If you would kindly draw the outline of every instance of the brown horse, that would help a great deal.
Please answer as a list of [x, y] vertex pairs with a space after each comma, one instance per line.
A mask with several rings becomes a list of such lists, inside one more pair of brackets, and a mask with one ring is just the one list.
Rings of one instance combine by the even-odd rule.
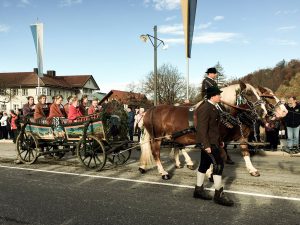
[[[138, 170], [142, 173], [146, 172], [146, 166], [153, 163], [153, 156], [159, 171], [163, 179], [170, 179], [168, 172], [164, 170], [160, 160], [160, 148], [162, 140], [167, 139], [173, 140], [172, 142], [184, 145], [190, 145], [195, 144], [195, 133], [188, 133], [178, 137], [172, 138], [172, 134], [189, 128], [188, 120], [190, 107], [180, 106], [160, 105], [147, 111], [144, 117], [144, 134], [141, 145], [142, 152], [140, 160], [141, 164]], [[239, 97], [243, 96], [243, 100], [247, 101], [247, 103], [254, 103], [251, 107], [259, 112], [262, 119], [266, 114], [266, 110], [263, 103], [256, 90], [251, 85], [242, 83], [239, 85], [232, 85], [222, 89], [224, 97], [232, 96], [233, 100], [229, 99], [230, 100], [229, 104], [235, 104], [238, 96], [237, 93], [240, 93]], [[226, 136], [224, 134], [235, 132], [232, 136], [237, 138], [246, 137], [247, 139], [248, 132], [244, 131], [245, 135], [241, 135], [240, 129], [234, 128], [229, 129], [226, 125], [222, 125], [224, 129], [219, 128], [221, 132], [224, 132], [222, 136]], [[243, 154], [245, 159], [246, 165], [250, 173], [256, 173], [257, 171], [252, 165], [250, 160], [248, 148], [242, 148], [246, 145], [241, 145], [242, 149], [242, 153], [248, 151], [248, 154]], [[245, 142], [247, 140], [240, 140], [241, 142]], [[257, 176], [260, 174], [251, 174]]]
[[[260, 174], [256, 168], [252, 164], [250, 159], [250, 155], [248, 147], [247, 140], [251, 132], [253, 133], [255, 129], [254, 125], [246, 121], [239, 126], [236, 125], [229, 129], [228, 127], [224, 126], [220, 126], [222, 138], [225, 142], [236, 141], [240, 143], [240, 147], [242, 155], [246, 164], [246, 167], [251, 176], [260, 176]], [[260, 97], [264, 100], [267, 111], [269, 112], [267, 117], [271, 114], [272, 115], [276, 115], [276, 119], [280, 119], [286, 116], [287, 110], [285, 107], [269, 88], [262, 87], [258, 87], [257, 91]], [[235, 107], [230, 107], [233, 115], [237, 113]], [[211, 169], [206, 172], [209, 178], [212, 172], [212, 171]], [[264, 136], [265, 129], [262, 129], [260, 135]], [[247, 105], [242, 106], [247, 109], [251, 108], [251, 106]], [[267, 118], [264, 121], [269, 119]]]

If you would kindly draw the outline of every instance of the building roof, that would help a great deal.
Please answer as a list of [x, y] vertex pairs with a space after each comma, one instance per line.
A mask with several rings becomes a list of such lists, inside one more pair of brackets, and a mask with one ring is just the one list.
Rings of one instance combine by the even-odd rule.
[[98, 99], [100, 102], [106, 95], [106, 93], [99, 92], [95, 92], [94, 94], [93, 92], [93, 97]]
[[147, 97], [143, 94], [139, 93], [129, 92], [117, 90], [111, 90], [100, 102], [100, 104], [104, 102], [109, 99], [117, 100], [118, 101], [124, 103], [122, 104], [126, 104], [132, 99], [130, 98], [135, 98], [137, 100], [145, 99]]
[[[56, 76], [50, 76], [44, 73], [44, 76], [40, 78], [40, 86], [47, 87], [73, 88], [80, 88], [84, 87], [88, 80], [92, 79], [97, 89], [95, 90], [99, 90], [99, 87], [95, 81], [92, 75], [88, 75]], [[12, 72], [10, 73], [0, 73], [0, 88], [13, 88], [32, 87], [36, 87], [38, 83], [38, 75], [34, 72]]]

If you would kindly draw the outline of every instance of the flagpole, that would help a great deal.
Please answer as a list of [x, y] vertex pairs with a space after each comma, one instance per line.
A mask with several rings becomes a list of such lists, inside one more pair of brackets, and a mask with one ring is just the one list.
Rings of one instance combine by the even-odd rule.
[[189, 100], [189, 59], [187, 56], [186, 61], [186, 68], [187, 72], [186, 70], [187, 76], [186, 91], [186, 99]]

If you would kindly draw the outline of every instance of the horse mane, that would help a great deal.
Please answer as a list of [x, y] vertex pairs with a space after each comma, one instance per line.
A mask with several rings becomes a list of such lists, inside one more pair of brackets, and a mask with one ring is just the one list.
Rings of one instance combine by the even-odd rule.
[[260, 100], [261, 98], [258, 93], [257, 89], [256, 89], [251, 85], [248, 83], [246, 83], [246, 91], [249, 90], [251, 90], [257, 98], [257, 100]]

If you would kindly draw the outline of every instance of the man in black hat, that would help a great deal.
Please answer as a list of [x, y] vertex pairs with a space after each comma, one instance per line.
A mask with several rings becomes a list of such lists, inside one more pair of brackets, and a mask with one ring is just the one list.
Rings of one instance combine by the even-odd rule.
[[[202, 83], [201, 94], [203, 99], [207, 99], [207, 89], [210, 87], [218, 87], [218, 86], [215, 80], [217, 77], [218, 72], [216, 68], [214, 67], [210, 68], [208, 68], [206, 72], [207, 74], [207, 75], [203, 81]], [[229, 155], [227, 151], [227, 150], [226, 146], [224, 149], [226, 153], [227, 157], [226, 163], [229, 164], [233, 165], [234, 163]], [[218, 106], [218, 109], [221, 110], [222, 110], [221, 107]]]
[[207, 100], [201, 105], [197, 113], [197, 119], [198, 117], [197, 125], [196, 142], [201, 144], [203, 147], [201, 150], [201, 158], [200, 165], [197, 172], [197, 183], [195, 187], [194, 194], [194, 198], [199, 198], [207, 200], [211, 200], [212, 198], [204, 189], [203, 185], [206, 172], [212, 163], [213, 165], [213, 175], [214, 185], [215, 189], [214, 202], [218, 204], [227, 206], [231, 206], [235, 203], [225, 196], [223, 192], [222, 181], [222, 174], [224, 166], [223, 160], [221, 156], [221, 151], [220, 147], [221, 143], [219, 131], [219, 127], [220, 117], [217, 107], [217, 103], [219, 103], [221, 99], [220, 93], [222, 92], [218, 87], [212, 86], [214, 87], [208, 87], [206, 91], [207, 96]]
[[212, 68], [208, 68], [206, 72], [207, 74], [207, 75], [204, 79], [202, 83], [201, 92], [202, 98], [205, 99], [206, 97], [207, 88], [210, 87], [218, 87], [218, 86], [215, 80], [217, 77], [217, 75], [218, 71], [214, 67]]

